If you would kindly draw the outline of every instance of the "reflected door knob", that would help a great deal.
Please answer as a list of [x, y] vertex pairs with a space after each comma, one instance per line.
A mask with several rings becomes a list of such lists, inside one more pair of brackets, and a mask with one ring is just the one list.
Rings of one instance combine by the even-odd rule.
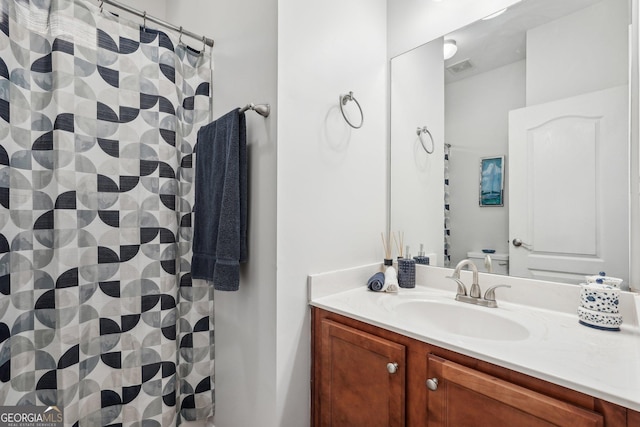
[[436, 378], [431, 378], [426, 381], [427, 388], [432, 391], [436, 391], [438, 387], [438, 379]]
[[515, 238], [512, 240], [512, 244], [516, 247], [523, 247], [528, 250], [530, 245], [524, 242], [519, 238]]
[[390, 374], [394, 374], [397, 372], [398, 368], [398, 364], [396, 363], [391, 363], [391, 362], [386, 365], [387, 369]]

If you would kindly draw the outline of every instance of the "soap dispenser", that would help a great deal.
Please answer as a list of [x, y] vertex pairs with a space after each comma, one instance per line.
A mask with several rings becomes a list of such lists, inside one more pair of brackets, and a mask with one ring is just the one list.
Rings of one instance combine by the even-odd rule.
[[398, 283], [401, 288], [415, 288], [415, 269], [416, 261], [410, 256], [409, 251], [409, 245], [406, 248], [406, 257], [404, 258], [398, 259]]
[[420, 246], [420, 250], [418, 254], [419, 255], [412, 258], [414, 259], [416, 264], [427, 265], [429, 265], [429, 257], [425, 256], [424, 247], [424, 246], [421, 242]]

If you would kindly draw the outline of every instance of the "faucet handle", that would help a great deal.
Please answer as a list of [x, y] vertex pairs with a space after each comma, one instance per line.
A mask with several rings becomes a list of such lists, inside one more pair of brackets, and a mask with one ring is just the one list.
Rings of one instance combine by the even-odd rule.
[[487, 290], [484, 295], [484, 299], [488, 301], [495, 301], [495, 289], [503, 287], [510, 288], [511, 288], [511, 285], [500, 284], [500, 285], [493, 286], [488, 289]]
[[466, 296], [467, 292], [466, 288], [464, 284], [460, 279], [453, 276], [447, 276], [446, 278], [450, 279], [456, 282], [457, 286], [457, 295]]

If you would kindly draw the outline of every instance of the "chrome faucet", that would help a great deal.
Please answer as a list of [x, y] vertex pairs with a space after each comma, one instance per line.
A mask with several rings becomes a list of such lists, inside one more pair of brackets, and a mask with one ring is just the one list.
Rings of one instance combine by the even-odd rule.
[[[473, 262], [468, 259], [464, 259], [457, 264], [454, 270], [453, 274], [451, 278], [455, 280], [460, 280], [460, 273], [463, 267], [468, 266], [471, 268], [473, 274], [472, 283], [469, 293], [469, 296], [473, 298], [480, 298], [481, 292], [478, 282], [478, 270], [476, 266]], [[465, 293], [466, 296], [466, 290]]]
[[[447, 278], [454, 280], [458, 287], [455, 299], [459, 301], [492, 308], [497, 308], [497, 303], [495, 299], [495, 288], [505, 287], [510, 288], [510, 285], [498, 285], [491, 287], [485, 292], [484, 297], [481, 297], [481, 289], [478, 282], [478, 270], [475, 264], [466, 258], [457, 264], [452, 275]], [[473, 276], [472, 279], [472, 284], [468, 294], [465, 286], [460, 277], [460, 273], [463, 267], [468, 266], [471, 268]]]

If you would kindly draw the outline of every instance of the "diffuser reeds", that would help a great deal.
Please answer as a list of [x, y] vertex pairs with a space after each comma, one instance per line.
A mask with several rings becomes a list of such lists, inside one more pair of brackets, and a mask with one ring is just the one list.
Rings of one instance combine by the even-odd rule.
[[385, 240], [385, 236], [384, 233], [382, 231], [381, 236], [385, 259], [391, 259], [391, 244], [390, 239], [386, 238]]
[[391, 237], [387, 235], [385, 239], [385, 234], [381, 232], [381, 236], [384, 253], [384, 264], [385, 266], [389, 266], [393, 265], [392, 252], [391, 241]]
[[397, 235], [398, 235], [397, 239], [395, 233], [392, 235], [395, 243], [398, 250], [399, 258], [403, 258], [403, 250], [404, 244], [403, 246], [404, 240], [404, 232], [398, 232]]

